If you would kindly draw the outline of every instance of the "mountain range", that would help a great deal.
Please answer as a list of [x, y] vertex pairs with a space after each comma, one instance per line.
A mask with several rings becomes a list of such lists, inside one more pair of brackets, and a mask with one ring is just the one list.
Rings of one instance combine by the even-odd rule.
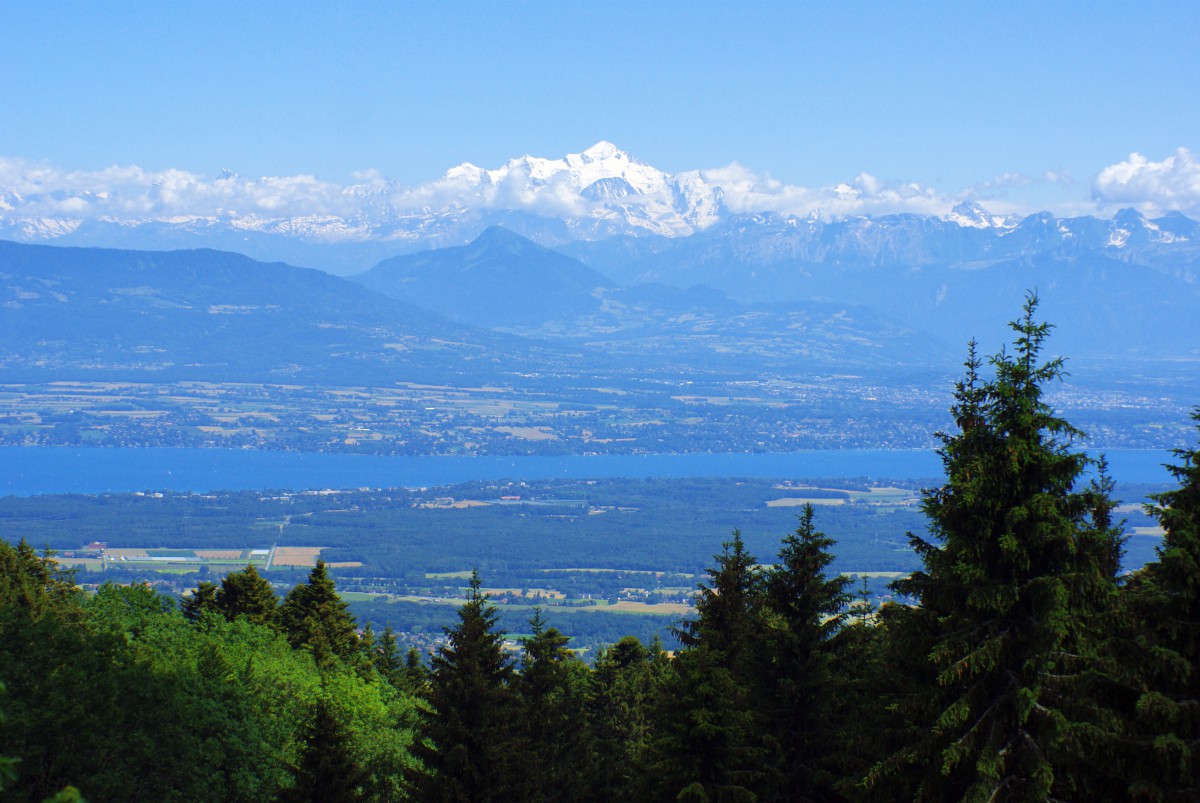
[[[1054, 252], [1069, 255], [1100, 255], [1110, 260], [1194, 274], [1200, 251], [1197, 223], [1176, 213], [1150, 220], [1129, 209], [1109, 220], [1091, 217], [1057, 218], [1045, 212], [1025, 217], [993, 215], [977, 203], [963, 202], [941, 217], [906, 214], [831, 219], [817, 214], [799, 217], [754, 208], [753, 193], [730, 203], [731, 178], [722, 171], [696, 170], [670, 174], [643, 163], [606, 141], [556, 160], [523, 155], [493, 170], [462, 163], [428, 184], [408, 188], [382, 179], [341, 189], [333, 200], [304, 214], [279, 215], [266, 206], [251, 212], [232, 200], [212, 206], [206, 214], [182, 213], [163, 200], [175, 188], [154, 188], [143, 197], [123, 197], [120, 190], [37, 193], [0, 189], [0, 237], [20, 242], [162, 250], [203, 247], [239, 252], [264, 261], [281, 261], [346, 274], [359, 273], [392, 256], [470, 243], [488, 227], [499, 226], [576, 257], [620, 283], [649, 278], [670, 278], [670, 263], [686, 260], [700, 269], [683, 284], [712, 283], [713, 263], [762, 267], [808, 264], [901, 266], [952, 265], [971, 267]], [[271, 179], [248, 179], [229, 172], [204, 187], [216, 199], [255, 197], [272, 189]], [[144, 206], [172, 211], [136, 214], [127, 210]], [[62, 209], [90, 209], [87, 214]]]
[[174, 374], [387, 378], [391, 371], [536, 371], [545, 365], [686, 370], [707, 366], [749, 375], [807, 367], [950, 366], [972, 336], [987, 346], [1008, 341], [1007, 324], [1028, 291], [1039, 293], [1043, 317], [1057, 325], [1053, 348], [1072, 357], [1104, 361], [1114, 370], [1200, 358], [1200, 223], [1176, 213], [1151, 219], [1127, 209], [1111, 218], [994, 215], [976, 203], [960, 203], [944, 216], [904, 214], [827, 219], [770, 213], [736, 214], [726, 206], [720, 178], [699, 170], [670, 176], [603, 142], [562, 159], [522, 157], [493, 170], [459, 164], [434, 183], [411, 191], [384, 184], [352, 188], [357, 215], [272, 219], [225, 210], [220, 215], [138, 219], [21, 217], [38, 199], [7, 194], [0, 198], [0, 235], [23, 241], [0, 243], [0, 366], [24, 370], [119, 365]]
[[10, 381], [109, 379], [129, 381], [197, 380], [312, 383], [388, 383], [415, 377], [428, 381], [493, 374], [500, 364], [508, 370], [554, 363], [528, 341], [450, 322], [439, 315], [387, 297], [321, 271], [255, 261], [238, 254], [209, 250], [154, 252], [36, 246], [0, 241], [0, 374]]

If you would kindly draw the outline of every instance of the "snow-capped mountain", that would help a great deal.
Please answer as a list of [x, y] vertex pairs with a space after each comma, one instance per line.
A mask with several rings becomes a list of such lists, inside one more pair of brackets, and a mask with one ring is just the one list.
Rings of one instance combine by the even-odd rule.
[[883, 210], [890, 190], [869, 177], [823, 190], [795, 189], [737, 166], [669, 174], [637, 159], [604, 140], [583, 151], [555, 159], [525, 155], [491, 169], [464, 162], [427, 184], [407, 188], [374, 173], [362, 174], [351, 187], [332, 184], [310, 176], [247, 178], [225, 170], [213, 179], [176, 170], [150, 174], [137, 168], [114, 168], [94, 174], [61, 174], [52, 182], [37, 167], [0, 173], [0, 238], [23, 242], [158, 250], [203, 247], [237, 251], [261, 260], [277, 260], [344, 273], [357, 273], [390, 256], [468, 243], [490, 226], [499, 225], [545, 246], [562, 248], [603, 271], [619, 262], [634, 264], [663, 251], [699, 251], [749, 265], [799, 261], [809, 264], [925, 264], [974, 263], [1053, 249], [1099, 252], [1114, 260], [1194, 267], [1200, 250], [1198, 223], [1175, 213], [1151, 220], [1129, 209], [1109, 220], [1087, 217], [1060, 219], [1046, 213], [1024, 217], [992, 214], [977, 202], [963, 201], [944, 214], [863, 214], [862, 209]]
[[[334, 268], [366, 267], [386, 255], [467, 243], [488, 226], [501, 224], [548, 245], [622, 235], [687, 236], [716, 224], [723, 216], [722, 189], [697, 170], [674, 176], [638, 160], [609, 142], [602, 141], [587, 149], [555, 160], [525, 155], [492, 170], [467, 163], [450, 168], [439, 180], [408, 188], [374, 175], [348, 188], [329, 185], [310, 177], [248, 179], [225, 170], [210, 182], [192, 174], [137, 175], [120, 189], [99, 193], [90, 188], [46, 190], [35, 174], [21, 188], [0, 187], [0, 238], [29, 242], [165, 249], [190, 244], [241, 250], [261, 258], [290, 258], [307, 249], [312, 255], [302, 262]], [[185, 197], [192, 211], [178, 211]], [[358, 256], [337, 258], [338, 251]], [[287, 208], [291, 214], [271, 214]]]
[[449, 169], [438, 185], [457, 188], [461, 197], [473, 200], [467, 208], [527, 210], [560, 217], [577, 240], [633, 233], [654, 234], [671, 237], [686, 236], [711, 226], [721, 218], [721, 190], [696, 174], [670, 175], [636, 159], [609, 142], [602, 141], [582, 152], [555, 159], [526, 156], [511, 160], [498, 169], [489, 170], [467, 163]]
[[976, 202], [961, 202], [953, 207], [951, 211], [944, 219], [963, 227], [984, 229], [991, 228], [1013, 228], [1020, 223], [1020, 218], [1016, 216], [999, 216], [991, 214]]

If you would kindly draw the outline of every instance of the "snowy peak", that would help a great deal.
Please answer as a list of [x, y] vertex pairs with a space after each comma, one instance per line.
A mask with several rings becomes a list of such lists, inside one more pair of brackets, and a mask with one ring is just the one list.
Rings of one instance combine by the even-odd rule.
[[637, 195], [638, 191], [626, 180], [620, 177], [601, 178], [580, 190], [582, 196], [592, 201], [612, 201], [633, 195]]
[[579, 154], [568, 154], [563, 160], [572, 168], [595, 163], [629, 161], [629, 155], [610, 142], [602, 140]]
[[[499, 169], [483, 171], [492, 184], [500, 185], [515, 177], [523, 178], [534, 186], [543, 186], [553, 183], [567, 186], [578, 192], [600, 180], [616, 178], [622, 179], [638, 194], [649, 194], [666, 191], [669, 184], [669, 175], [634, 159], [611, 143], [603, 141], [580, 153], [568, 154], [560, 159], [548, 159], [526, 155], [510, 161]], [[465, 175], [467, 171], [461, 169], [460, 174]], [[462, 168], [473, 167], [465, 164]]]
[[[202, 246], [235, 250], [261, 259], [324, 266], [336, 271], [359, 270], [388, 256], [425, 249], [465, 245], [490, 226], [501, 225], [549, 248], [618, 237], [630, 241], [647, 236], [676, 239], [740, 228], [770, 227], [781, 244], [808, 237], [815, 244], [821, 231], [837, 231], [861, 250], [873, 250], [875, 239], [892, 238], [879, 249], [908, 253], [935, 251], [943, 247], [931, 242], [913, 245], [924, 227], [956, 244], [998, 242], [1103, 250], [1110, 257], [1128, 261], [1145, 252], [1193, 255], [1200, 247], [1200, 224], [1178, 214], [1148, 220], [1136, 210], [1122, 210], [1112, 221], [1088, 217], [1058, 219], [1048, 213], [1025, 218], [994, 214], [975, 201], [961, 201], [946, 214], [944, 197], [926, 186], [888, 183], [863, 173], [850, 182], [818, 188], [791, 185], [737, 164], [670, 174], [636, 158], [603, 139], [582, 151], [551, 158], [524, 155], [491, 167], [464, 162], [448, 170], [439, 180], [406, 187], [370, 169], [354, 175], [354, 184], [339, 184], [308, 175], [249, 178], [225, 170], [214, 178], [175, 170], [154, 172], [131, 166], [90, 174], [47, 171], [40, 165], [11, 163], [0, 187], [0, 238], [71, 245], [158, 249]], [[642, 242], [629, 249], [666, 247]], [[1194, 256], [1171, 256], [1181, 264]]]
[[1015, 221], [1008, 217], [993, 215], [978, 203], [972, 201], [957, 203], [944, 219], [963, 227], [983, 229], [997, 229], [1012, 228], [1017, 225]]
[[563, 219], [572, 239], [596, 239], [621, 234], [654, 234], [673, 237], [689, 235], [713, 225], [719, 218], [722, 190], [695, 172], [673, 176], [632, 157], [609, 141], [601, 141], [579, 153], [570, 153], [557, 160], [526, 155], [489, 170], [466, 162], [446, 172], [441, 185], [456, 192], [465, 208], [482, 213], [518, 210]]

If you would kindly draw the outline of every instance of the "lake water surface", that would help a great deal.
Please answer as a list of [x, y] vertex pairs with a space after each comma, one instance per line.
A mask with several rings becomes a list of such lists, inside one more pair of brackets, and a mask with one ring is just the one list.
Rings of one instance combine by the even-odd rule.
[[[921, 479], [936, 481], [942, 476], [940, 458], [931, 450], [826, 450], [779, 454], [682, 454], [537, 457], [380, 456], [194, 448], [110, 448], [0, 447], [0, 495], [150, 491], [183, 491], [403, 487], [425, 487], [471, 481], [569, 479], [727, 477], [794, 479], [828, 478]], [[1114, 478], [1119, 482], [1167, 483], [1172, 480], [1162, 465], [1172, 460], [1168, 451], [1116, 450], [1107, 452]]]

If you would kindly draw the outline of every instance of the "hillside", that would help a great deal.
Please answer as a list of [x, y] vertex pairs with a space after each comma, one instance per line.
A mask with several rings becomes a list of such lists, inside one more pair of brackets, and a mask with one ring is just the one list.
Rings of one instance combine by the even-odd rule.
[[0, 241], [0, 372], [7, 378], [26, 376], [70, 378], [139, 377], [156, 380], [193, 379], [256, 381], [412, 380], [464, 374], [491, 375], [502, 361], [507, 365], [530, 355], [527, 344], [466, 327], [320, 271], [255, 261], [236, 254], [207, 250], [152, 252], [35, 246]]

